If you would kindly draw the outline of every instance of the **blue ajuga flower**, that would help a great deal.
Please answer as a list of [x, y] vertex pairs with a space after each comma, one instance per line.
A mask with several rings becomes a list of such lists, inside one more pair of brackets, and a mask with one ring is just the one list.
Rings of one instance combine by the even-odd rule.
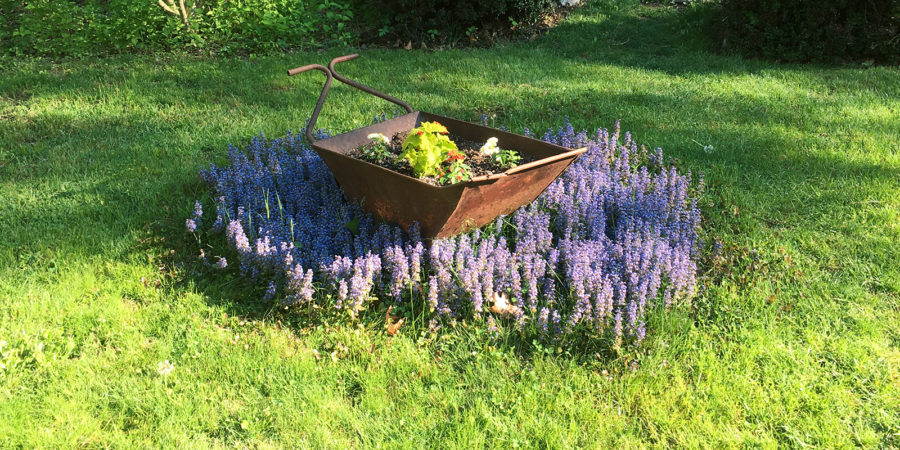
[[[546, 132], [542, 139], [571, 148], [586, 146], [588, 150], [533, 203], [475, 232], [425, 243], [414, 226], [407, 232], [394, 225], [380, 222], [346, 198], [323, 162], [300, 136], [290, 133], [279, 139], [254, 138], [244, 149], [229, 147], [227, 167], [212, 166], [200, 173], [213, 192], [217, 217], [211, 229], [224, 231], [227, 241], [239, 257], [242, 274], [268, 284], [267, 297], [281, 296], [290, 304], [318, 303], [357, 314], [370, 301], [397, 303], [411, 300], [424, 301], [434, 324], [470, 317], [489, 326], [508, 326], [554, 338], [574, 333], [609, 337], [618, 342], [638, 343], [646, 336], [646, 314], [657, 302], [667, 305], [690, 300], [695, 291], [700, 215], [691, 187], [691, 175], [663, 165], [662, 150], [639, 147], [629, 133], [621, 134], [618, 121], [612, 131], [576, 132], [567, 118], [562, 127]], [[186, 228], [195, 232], [203, 212], [199, 201]], [[321, 139], [328, 133], [316, 130]]]

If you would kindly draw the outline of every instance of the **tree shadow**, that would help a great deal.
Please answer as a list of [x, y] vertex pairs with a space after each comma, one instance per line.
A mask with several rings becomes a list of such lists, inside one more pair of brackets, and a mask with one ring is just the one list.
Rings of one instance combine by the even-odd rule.
[[[723, 211], [711, 211], [718, 226], [734, 226], [733, 233], [777, 227], [831, 227], [828, 215], [837, 210], [850, 211], [873, 195], [859, 184], [897, 185], [900, 169], [889, 163], [833, 151], [854, 137], [834, 108], [853, 107], [858, 115], [853, 124], [877, 142], [900, 142], [900, 129], [889, 113], [869, 116], [864, 109], [873, 103], [897, 109], [900, 91], [893, 68], [862, 70], [779, 64], [716, 54], [695, 28], [705, 13], [670, 11], [654, 14], [614, 12], [572, 19], [534, 41], [488, 50], [407, 51], [372, 49], [344, 69], [345, 75], [408, 101], [413, 107], [471, 121], [486, 113], [494, 124], [520, 131], [526, 126], [539, 133], [568, 117], [576, 128], [612, 127], [615, 120], [623, 119], [623, 129], [634, 131], [638, 142], [660, 147], [681, 161], [681, 167], [706, 174], [708, 184], [718, 183], [716, 207], [740, 206], [746, 218], [733, 223]], [[273, 137], [302, 127], [321, 89], [321, 76], [285, 77], [284, 69], [310, 62], [324, 62], [347, 51], [334, 50], [320, 54], [286, 55], [250, 60], [131, 59], [52, 63], [47, 71], [34, 70], [41, 62], [3, 71], [0, 117], [14, 113], [15, 118], [0, 125], [0, 144], [9, 151], [0, 154], [0, 178], [9, 190], [58, 191], [45, 199], [29, 197], [0, 206], [0, 227], [21, 230], [0, 243], [0, 250], [16, 259], [22, 250], [51, 249], [57, 254], [102, 255], [121, 259], [134, 252], [131, 235], [147, 223], [161, 221], [159, 248], [193, 248], [182, 227], [194, 199], [204, 196], [204, 187], [196, 176], [197, 169], [224, 158], [226, 144], [243, 142], [261, 131]], [[241, 280], [233, 269], [228, 278], [199, 276], [194, 285], [180, 283], [177, 289], [198, 289], [210, 303], [231, 314], [265, 320], [273, 315], [272, 304], [262, 300], [260, 287]], [[395, 107], [338, 83], [329, 95], [319, 125], [339, 133], [369, 122], [374, 114], [394, 111]], [[29, 117], [17, 108], [56, 102], [98, 102], [98, 109], [86, 118], [62, 109]], [[178, 263], [199, 274], [192, 251]], [[232, 115], [246, 119], [222, 124], [202, 123]], [[104, 106], [110, 90], [124, 91]], [[531, 354], [528, 340], [521, 345], [523, 355]], [[706, 143], [716, 147], [710, 154], [701, 150]], [[848, 104], [850, 97], [864, 97], [864, 101]], [[735, 86], [745, 82], [752, 87], [739, 91]]]

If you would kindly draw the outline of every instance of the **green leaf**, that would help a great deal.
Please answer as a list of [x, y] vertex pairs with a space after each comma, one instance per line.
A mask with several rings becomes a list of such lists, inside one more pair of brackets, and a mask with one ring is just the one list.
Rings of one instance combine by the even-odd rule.
[[353, 235], [359, 235], [359, 225], [360, 221], [359, 217], [356, 218], [348, 222], [345, 226], [348, 230], [350, 230]]

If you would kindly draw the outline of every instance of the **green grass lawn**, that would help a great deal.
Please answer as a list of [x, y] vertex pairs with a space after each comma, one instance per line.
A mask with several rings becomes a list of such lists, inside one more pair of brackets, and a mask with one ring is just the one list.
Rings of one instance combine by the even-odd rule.
[[[438, 51], [366, 50], [343, 73], [407, 100], [415, 108], [475, 121], [484, 113], [517, 131], [559, 126], [567, 115], [577, 128], [611, 127], [616, 119], [642, 143], [663, 148], [684, 169], [704, 172], [709, 188], [702, 203], [707, 237], [725, 243], [725, 256], [707, 264], [693, 305], [653, 313], [643, 347], [615, 353], [546, 348], [486, 336], [478, 326], [447, 327], [437, 339], [423, 340], [412, 326], [391, 339], [376, 316], [360, 324], [338, 317], [309, 322], [300, 314], [274, 308], [233, 269], [210, 274], [194, 261], [199, 246], [183, 229], [195, 199], [206, 195], [197, 170], [225, 159], [225, 147], [261, 133], [273, 138], [301, 128], [317, 97], [322, 78], [319, 72], [288, 78], [284, 70], [356, 50], [224, 60], [144, 56], [66, 61], [4, 59], [0, 63], [0, 350], [0, 447], [66, 446], [411, 447], [435, 446], [544, 447], [743, 446], [898, 447], [900, 438], [900, 69], [779, 64], [718, 55], [700, 34], [701, 12], [639, 6], [595, 6], [574, 14], [549, 34], [532, 41], [486, 49]], [[394, 107], [343, 85], [336, 85], [318, 124], [335, 132], [351, 129]], [[175, 367], [167, 377], [158, 373], [158, 363], [168, 359]]]

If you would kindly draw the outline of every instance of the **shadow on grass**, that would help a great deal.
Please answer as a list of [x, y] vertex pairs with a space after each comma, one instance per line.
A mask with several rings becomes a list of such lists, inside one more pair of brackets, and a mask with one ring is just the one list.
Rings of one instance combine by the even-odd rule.
[[[849, 210], [872, 194], [860, 183], [896, 185], [900, 170], [888, 164], [815, 149], [839, 147], [852, 136], [835, 110], [845, 105], [863, 110], [868, 103], [855, 104], [855, 96], [865, 94], [877, 101], [887, 93], [900, 92], [891, 70], [836, 70], [812, 66], [781, 65], [714, 54], [698, 23], [709, 19], [709, 10], [680, 11], [646, 8], [637, 13], [617, 12], [576, 17], [534, 41], [490, 50], [450, 50], [436, 53], [375, 50], [346, 65], [345, 74], [405, 100], [417, 108], [474, 121], [484, 112], [517, 131], [528, 124], [536, 133], [569, 117], [577, 128], [609, 127], [620, 117], [640, 142], [663, 147], [668, 156], [677, 156], [684, 168], [706, 173], [708, 184], [716, 184], [714, 209], [704, 211], [719, 232], [735, 234], [782, 226], [829, 228], [839, 224], [828, 215]], [[302, 126], [321, 88], [320, 76], [285, 77], [284, 69], [305, 63], [326, 61], [344, 51], [325, 54], [289, 55], [251, 60], [130, 59], [52, 64], [48, 70], [39, 70], [39, 64], [4, 71], [0, 116], [15, 116], [0, 125], [5, 148], [2, 180], [13, 187], [56, 192], [39, 205], [28, 201], [0, 206], [0, 227], [20, 230], [1, 244], [10, 249], [50, 248], [87, 255], [105, 252], [111, 257], [124, 257], [135, 250], [123, 242], [113, 254], [106, 249], [151, 221], [162, 220], [160, 248], [196, 249], [182, 229], [193, 199], [203, 196], [196, 170], [224, 156], [226, 143], [243, 141], [262, 131], [271, 137]], [[277, 313], [270, 302], [262, 300], [263, 289], [246, 281], [231, 267], [224, 278], [210, 272], [191, 279], [208, 300], [231, 314], [267, 321]], [[328, 97], [320, 125], [340, 132], [369, 121], [372, 114], [395, 109], [345, 86], [337, 86]], [[866, 135], [885, 143], [899, 136], [889, 118], [865, 117]], [[760, 91], [736, 91], [732, 87], [748, 79], [765, 85]], [[182, 262], [189, 273], [202, 273], [191, 253]], [[528, 338], [513, 345], [527, 356], [536, 348]], [[21, 113], [29, 104], [50, 105], [45, 112]], [[57, 110], [55, 103], [84, 105], [80, 111]], [[716, 150], [707, 155], [693, 141], [715, 144]], [[721, 213], [737, 206], [746, 212], [738, 218]], [[88, 226], [96, 227], [89, 234], [76, 229]], [[379, 321], [378, 313], [366, 320]]]

